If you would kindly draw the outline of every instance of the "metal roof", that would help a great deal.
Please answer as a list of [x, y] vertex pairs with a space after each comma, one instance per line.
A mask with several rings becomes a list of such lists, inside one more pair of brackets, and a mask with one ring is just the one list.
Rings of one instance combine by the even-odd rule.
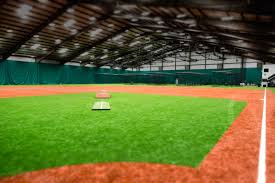
[[226, 54], [231, 54], [275, 63], [275, 2], [271, 0], [260, 1], [256, 0], [185, 0], [181, 1], [173, 0], [123, 0], [119, 1], [111, 0], [0, 0], [0, 57], [3, 61], [12, 55], [18, 55], [35, 57], [38, 62], [45, 60], [55, 60], [63, 64], [67, 62], [78, 62], [84, 65], [90, 63], [100, 67], [105, 65], [124, 68], [135, 67], [164, 58], [176, 52], [185, 51], [193, 51], [212, 52], [217, 55]]

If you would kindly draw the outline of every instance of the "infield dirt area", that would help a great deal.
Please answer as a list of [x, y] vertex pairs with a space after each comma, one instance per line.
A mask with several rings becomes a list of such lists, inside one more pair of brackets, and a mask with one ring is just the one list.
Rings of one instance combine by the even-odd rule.
[[[31, 96], [36, 96], [87, 92], [97, 92], [101, 90], [106, 90], [109, 92], [119, 92], [136, 93], [187, 96], [218, 98], [225, 98], [235, 100], [247, 101], [247, 105], [245, 108], [222, 137], [197, 168], [186, 167], [182, 166], [157, 164], [124, 162], [116, 163], [107, 163], [76, 165], [45, 169], [13, 176], [0, 178], [0, 183], [5, 183], [18, 182], [22, 183], [33, 182], [31, 183], [46, 182], [56, 183], [63, 182], [76, 182], [80, 183], [89, 182], [157, 182], [230, 182], [234, 183], [243, 182], [251, 183], [257, 180], [259, 149], [262, 113], [263, 107], [263, 98], [264, 94], [263, 90], [256, 90], [213, 88], [179, 87], [157, 86], [2, 86], [0, 89], [0, 98]], [[275, 95], [271, 91], [267, 91], [267, 153], [266, 157], [267, 161], [267, 182], [271, 183], [275, 181]]]

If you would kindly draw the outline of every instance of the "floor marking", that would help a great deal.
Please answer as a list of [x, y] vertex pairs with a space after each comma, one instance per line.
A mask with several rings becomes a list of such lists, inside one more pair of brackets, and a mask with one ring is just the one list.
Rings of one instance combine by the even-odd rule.
[[101, 110], [103, 106], [103, 102], [100, 102], [100, 108]]
[[265, 87], [263, 108], [262, 119], [261, 131], [260, 144], [259, 154], [258, 169], [258, 174], [257, 183], [266, 183], [266, 89]]

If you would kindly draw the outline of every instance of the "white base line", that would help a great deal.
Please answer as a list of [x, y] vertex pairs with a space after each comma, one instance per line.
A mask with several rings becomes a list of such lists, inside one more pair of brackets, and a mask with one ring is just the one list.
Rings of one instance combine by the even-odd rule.
[[259, 154], [258, 169], [258, 174], [257, 183], [266, 183], [266, 89], [265, 87], [264, 98], [263, 108], [262, 119], [261, 131], [260, 144]]

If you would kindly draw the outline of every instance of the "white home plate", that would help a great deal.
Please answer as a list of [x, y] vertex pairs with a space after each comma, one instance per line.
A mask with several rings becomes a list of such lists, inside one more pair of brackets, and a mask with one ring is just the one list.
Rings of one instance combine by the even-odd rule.
[[92, 110], [110, 110], [111, 109], [110, 106], [109, 102], [99, 101], [101, 102], [95, 102], [92, 108]]

